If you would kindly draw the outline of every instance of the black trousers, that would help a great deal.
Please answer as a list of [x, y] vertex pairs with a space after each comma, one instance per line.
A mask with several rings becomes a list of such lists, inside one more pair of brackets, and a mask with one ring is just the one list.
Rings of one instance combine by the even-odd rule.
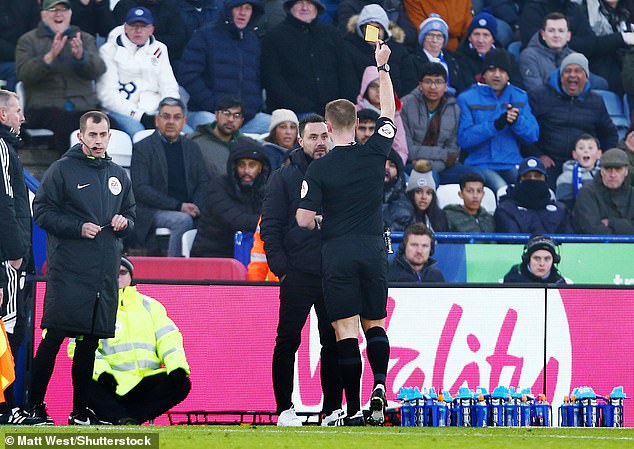
[[272, 370], [274, 391], [277, 407], [277, 414], [291, 407], [294, 375], [295, 355], [301, 343], [301, 333], [311, 309], [314, 305], [317, 316], [321, 347], [321, 357], [320, 376], [324, 398], [322, 411], [327, 414], [341, 407], [342, 397], [342, 384], [339, 373], [335, 334], [325, 310], [321, 277], [299, 272], [289, 272], [280, 287], [280, 306], [276, 340], [273, 356]]
[[[81, 412], [87, 406], [90, 393], [96, 351], [99, 339], [92, 336], [86, 336], [76, 340], [75, 352], [72, 365], [73, 403], [73, 413]], [[40, 344], [33, 362], [33, 370], [31, 386], [31, 406], [36, 405], [43, 402], [47, 388], [53, 372], [56, 358], [63, 340], [70, 335], [65, 331], [54, 329], [47, 329], [46, 335]]]
[[93, 381], [91, 385], [92, 393], [90, 397], [89, 405], [99, 418], [116, 424], [123, 418], [131, 418], [141, 423], [156, 418], [184, 400], [190, 391], [191, 386], [189, 382], [178, 384], [171, 382], [167, 373], [159, 373], [154, 375], [143, 378], [140, 383], [125, 395], [121, 396], [103, 387], [97, 382]]

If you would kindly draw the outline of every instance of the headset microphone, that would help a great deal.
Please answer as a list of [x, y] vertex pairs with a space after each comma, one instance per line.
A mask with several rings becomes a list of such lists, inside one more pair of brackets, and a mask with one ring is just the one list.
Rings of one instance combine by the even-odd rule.
[[91, 156], [93, 156], [93, 152], [98, 150], [99, 149], [97, 146], [93, 146], [91, 147], [87, 144], [80, 138], [79, 139], [79, 140], [82, 144], [88, 148], [91, 153]]

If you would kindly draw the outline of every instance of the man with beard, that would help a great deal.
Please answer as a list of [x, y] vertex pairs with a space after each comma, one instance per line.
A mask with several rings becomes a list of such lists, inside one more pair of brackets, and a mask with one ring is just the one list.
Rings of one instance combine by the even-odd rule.
[[435, 266], [436, 262], [431, 256], [433, 256], [435, 244], [431, 230], [422, 223], [415, 223], [407, 227], [403, 239], [403, 241], [395, 258], [390, 264], [388, 278], [390, 282], [413, 282], [417, 283], [430, 282], [445, 282], [444, 276], [440, 270]]
[[198, 232], [194, 241], [191, 253], [192, 257], [234, 257], [234, 233], [239, 230], [251, 232], [255, 231], [262, 208], [266, 182], [270, 173], [270, 164], [261, 144], [252, 139], [243, 136], [231, 145], [231, 150], [227, 163], [225, 175], [213, 178], [210, 187], [210, 192], [201, 209], [201, 213], [198, 225]]
[[392, 149], [388, 155], [385, 165], [384, 187], [383, 206], [382, 210], [384, 225], [390, 227], [391, 231], [403, 231], [410, 221], [414, 212], [411, 203], [406, 194], [406, 183], [404, 177], [404, 168], [401, 157]]
[[551, 198], [551, 194], [546, 181], [546, 168], [540, 159], [535, 157], [528, 157], [522, 161], [519, 167], [519, 176], [517, 184], [508, 190], [508, 194], [500, 198], [500, 202], [494, 214], [497, 232], [506, 233], [554, 234], [574, 233], [564, 204]]
[[279, 416], [277, 426], [302, 426], [302, 421], [298, 418], [291, 400], [293, 389], [295, 356], [301, 341], [301, 333], [313, 305], [317, 316], [321, 346], [321, 380], [324, 396], [322, 425], [337, 425], [345, 415], [341, 408], [342, 388], [339, 374], [335, 334], [327, 316], [323, 298], [321, 268], [321, 233], [302, 230], [297, 224], [294, 215], [300, 200], [299, 192], [304, 175], [309, 165], [326, 154], [328, 150], [328, 132], [324, 117], [311, 113], [300, 122], [298, 143], [302, 146], [290, 153], [289, 162], [271, 175], [264, 200], [260, 230], [269, 267], [280, 278], [280, 306], [276, 342], [273, 355], [273, 385]]

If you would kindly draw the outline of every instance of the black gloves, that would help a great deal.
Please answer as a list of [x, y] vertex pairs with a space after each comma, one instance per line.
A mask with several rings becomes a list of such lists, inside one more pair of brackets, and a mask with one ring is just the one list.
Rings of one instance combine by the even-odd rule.
[[183, 368], [178, 368], [167, 374], [170, 381], [175, 387], [189, 390], [191, 384], [187, 373]]
[[106, 390], [111, 393], [115, 393], [117, 388], [118, 384], [116, 380], [113, 375], [107, 372], [103, 372], [98, 378], [98, 383]]
[[507, 112], [503, 112], [494, 122], [494, 127], [499, 131], [503, 129], [506, 126], [507, 122]]

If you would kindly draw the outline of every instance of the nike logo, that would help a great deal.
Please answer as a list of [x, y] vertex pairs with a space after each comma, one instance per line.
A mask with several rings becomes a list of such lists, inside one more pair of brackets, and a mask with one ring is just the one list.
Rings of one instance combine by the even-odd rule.
[[90, 183], [84, 184], [79, 184], [78, 182], [77, 187], [78, 191], [79, 190], [84, 188], [90, 186]]

